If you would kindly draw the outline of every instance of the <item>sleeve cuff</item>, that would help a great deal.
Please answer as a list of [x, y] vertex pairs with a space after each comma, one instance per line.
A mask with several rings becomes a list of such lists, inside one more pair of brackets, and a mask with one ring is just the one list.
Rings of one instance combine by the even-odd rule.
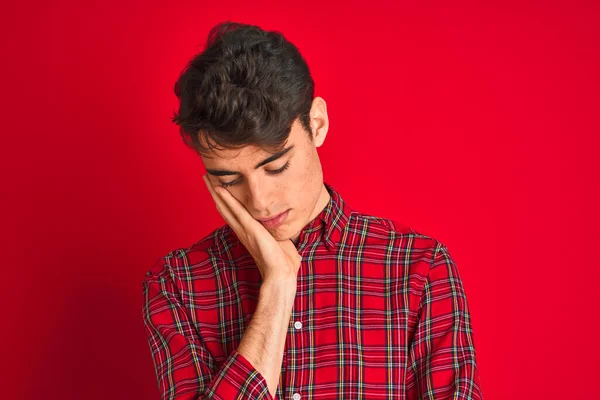
[[266, 380], [258, 370], [256, 370], [249, 360], [236, 350], [230, 356], [212, 382], [211, 398], [220, 399], [224, 400], [237, 398], [273, 400], [273, 398], [269, 392]]

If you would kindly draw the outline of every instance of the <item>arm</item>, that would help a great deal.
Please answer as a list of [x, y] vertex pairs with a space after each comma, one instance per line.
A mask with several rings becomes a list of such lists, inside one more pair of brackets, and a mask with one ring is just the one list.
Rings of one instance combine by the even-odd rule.
[[296, 291], [296, 280], [282, 281], [268, 280], [261, 285], [259, 298], [256, 310], [248, 326], [238, 347], [237, 351], [245, 357], [266, 379], [270, 394], [274, 397], [279, 381], [287, 332], [289, 324]]
[[445, 246], [438, 242], [435, 249], [433, 259], [428, 272], [421, 299], [417, 326], [410, 349], [410, 365], [416, 377], [417, 391], [421, 399], [482, 399], [469, 311], [464, 289], [456, 265]]
[[[263, 399], [272, 400], [265, 378], [246, 357], [237, 351], [232, 352], [220, 368], [216, 364], [211, 354], [207, 351], [188, 314], [188, 310], [181, 304], [177, 288], [172, 279], [169, 266], [162, 257], [143, 280], [143, 315], [145, 330], [154, 364], [161, 399], [224, 399]], [[272, 371], [264, 363], [266, 371]]]

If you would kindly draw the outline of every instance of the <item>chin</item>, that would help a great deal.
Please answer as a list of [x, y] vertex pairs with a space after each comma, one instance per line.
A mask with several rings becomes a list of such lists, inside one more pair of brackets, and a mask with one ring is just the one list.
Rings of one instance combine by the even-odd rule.
[[281, 241], [282, 240], [290, 239], [293, 235], [289, 234], [287, 230], [275, 229], [272, 231], [270, 231], [271, 235], [277, 240]]
[[295, 234], [292, 229], [284, 223], [284, 225], [269, 231], [274, 238], [279, 241], [291, 239], [297, 235], [297, 231]]

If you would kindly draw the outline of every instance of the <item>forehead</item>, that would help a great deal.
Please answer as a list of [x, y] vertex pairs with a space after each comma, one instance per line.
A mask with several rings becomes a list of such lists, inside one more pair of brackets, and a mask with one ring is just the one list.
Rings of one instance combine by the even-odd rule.
[[[232, 162], [252, 162], [258, 159], [263, 159], [272, 155], [286, 148], [293, 146], [297, 149], [301, 143], [298, 137], [298, 135], [304, 132], [298, 122], [294, 121], [289, 137], [280, 148], [274, 147], [261, 147], [254, 144], [247, 145], [231, 149], [218, 148], [213, 148], [209, 151], [200, 153], [201, 158], [206, 162], [210, 164], [215, 164], [221, 161], [226, 161], [230, 164]], [[204, 147], [208, 147], [208, 143], [207, 138], [203, 135], [199, 135], [199, 140]]]
[[263, 159], [272, 155], [279, 151], [283, 150], [291, 145], [291, 141], [287, 140], [280, 149], [274, 147], [270, 148], [266, 148], [251, 144], [232, 149], [213, 148], [208, 152], [199, 153], [202, 159], [211, 163], [219, 163], [219, 161], [227, 161], [228, 163], [235, 162], [240, 162], [251, 161], [259, 159]]

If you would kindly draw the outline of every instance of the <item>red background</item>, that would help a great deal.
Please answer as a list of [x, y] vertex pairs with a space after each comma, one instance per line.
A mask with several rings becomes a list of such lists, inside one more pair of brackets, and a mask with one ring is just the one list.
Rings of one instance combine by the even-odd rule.
[[354, 209], [402, 222], [445, 243], [459, 266], [470, 306], [483, 391], [486, 399], [588, 399], [596, 397], [600, 350], [598, 342], [598, 209], [599, 11], [598, 2], [481, 3], [372, 1], [262, 3], [252, 2], [181, 2], [157, 4], [146, 2], [103, 1], [97, 2], [35, 2], [4, 5], [1, 18], [2, 142], [0, 149], [2, 216], [2, 358], [0, 376], [3, 399], [158, 399], [154, 370], [142, 323], [142, 278], [155, 259], [173, 249], [190, 245], [223, 223], [200, 177], [204, 170], [200, 158], [184, 146], [170, 118], [177, 106], [172, 86], [188, 59], [202, 48], [209, 28], [225, 18], [282, 31], [305, 54], [316, 83], [316, 93], [327, 101], [330, 119], [329, 136], [320, 151], [325, 177]]

